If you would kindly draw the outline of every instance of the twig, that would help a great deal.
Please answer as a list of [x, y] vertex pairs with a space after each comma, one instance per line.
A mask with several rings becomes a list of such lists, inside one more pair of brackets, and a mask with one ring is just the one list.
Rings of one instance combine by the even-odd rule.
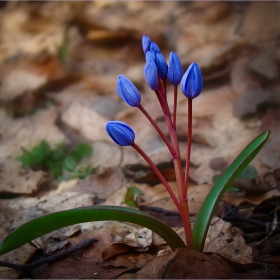
[[[140, 210], [145, 211], [149, 211], [157, 213], [161, 213], [165, 215], [166, 216], [180, 216], [179, 212], [175, 211], [172, 211], [168, 210], [158, 207], [151, 206], [147, 205], [140, 205], [139, 208]], [[190, 213], [190, 216], [194, 216], [195, 215], [194, 213]]]
[[[260, 221], [257, 220], [235, 215], [236, 216], [228, 216], [223, 218], [224, 220], [229, 221], [242, 222], [257, 225], [264, 227], [267, 227], [267, 225], [271, 225], [272, 223], [270, 222], [268, 223]], [[279, 232], [279, 222], [278, 225], [274, 230], [277, 232]]]
[[164, 268], [164, 270], [162, 274], [162, 279], [165, 279], [167, 273], [170, 267], [176, 260], [177, 259], [174, 258], [170, 259], [167, 263]]
[[45, 258], [41, 260], [28, 264], [19, 264], [11, 263], [7, 261], [0, 261], [0, 266], [12, 268], [18, 270], [25, 270], [32, 269], [47, 263], [50, 263], [65, 257], [77, 251], [85, 248], [91, 245], [96, 242], [98, 242], [98, 240], [93, 238], [90, 238], [73, 247], [66, 249], [51, 256]]

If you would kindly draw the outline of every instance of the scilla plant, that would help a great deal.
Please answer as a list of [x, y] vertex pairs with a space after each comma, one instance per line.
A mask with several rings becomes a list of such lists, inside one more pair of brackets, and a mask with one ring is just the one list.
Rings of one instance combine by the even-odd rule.
[[[152, 168], [166, 188], [177, 208], [182, 220], [186, 238], [185, 243], [177, 233], [163, 223], [151, 216], [136, 209], [117, 206], [94, 206], [67, 210], [49, 214], [38, 218], [24, 224], [10, 233], [0, 244], [0, 254], [6, 253], [40, 236], [60, 228], [78, 223], [107, 220], [130, 222], [149, 228], [162, 237], [173, 250], [182, 247], [203, 251], [206, 237], [210, 224], [219, 203], [224, 193], [232, 184], [235, 179], [263, 147], [269, 136], [269, 131], [263, 132], [247, 146], [219, 178], [204, 201], [197, 215], [193, 228], [191, 226], [188, 203], [188, 182], [190, 162], [192, 131], [192, 100], [199, 96], [203, 87], [203, 81], [200, 69], [196, 63], [191, 63], [185, 74], [179, 58], [176, 53], [171, 51], [168, 64], [156, 43], [151, 41], [147, 36], [143, 36], [142, 44], [147, 64], [144, 68], [144, 76], [150, 88], [155, 92], [163, 113], [169, 132], [169, 138], [166, 137], [160, 128], [141, 104], [141, 94], [131, 81], [123, 75], [119, 75], [117, 81], [117, 93], [128, 105], [140, 109], [156, 130], [168, 148], [174, 164], [177, 186], [177, 196], [173, 191], [170, 186], [157, 167], [147, 155], [135, 142], [135, 133], [131, 127], [121, 121], [109, 121], [105, 128], [109, 136], [120, 146], [131, 146], [141, 155]], [[177, 95], [177, 91], [179, 84], [182, 92], [188, 100], [188, 139], [185, 171], [183, 169], [176, 127]], [[174, 104], [171, 112], [167, 99], [167, 82], [172, 83], [174, 94]]]

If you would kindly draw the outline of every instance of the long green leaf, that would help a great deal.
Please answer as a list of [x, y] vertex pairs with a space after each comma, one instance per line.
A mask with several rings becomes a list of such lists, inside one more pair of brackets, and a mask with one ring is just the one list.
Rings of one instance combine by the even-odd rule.
[[0, 244], [0, 255], [4, 254], [25, 244], [45, 234], [64, 227], [79, 223], [110, 220], [128, 222], [136, 224], [149, 228], [163, 238], [173, 250], [186, 246], [185, 244], [176, 232], [166, 225], [148, 214], [138, 210], [124, 207], [112, 206], [94, 206], [90, 207], [86, 207], [63, 211], [50, 214], [37, 218], [26, 223], [11, 232]]
[[259, 152], [265, 144], [271, 132], [267, 131], [262, 133], [247, 146], [222, 175], [211, 190], [203, 203], [199, 212], [196, 219], [193, 229], [193, 233], [194, 243], [195, 249], [199, 251], [203, 251], [204, 246], [207, 233], [212, 219], [215, 213], [217, 206], [225, 192], [232, 184], [237, 177], [242, 171], [252, 160]]

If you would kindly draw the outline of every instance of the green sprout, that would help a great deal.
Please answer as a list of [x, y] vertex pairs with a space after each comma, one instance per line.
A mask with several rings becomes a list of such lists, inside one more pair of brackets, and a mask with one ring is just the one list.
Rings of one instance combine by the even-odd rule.
[[33, 147], [30, 151], [23, 147], [21, 147], [22, 155], [15, 158], [20, 161], [23, 167], [27, 168], [31, 168], [33, 170], [42, 170], [48, 172], [55, 178], [60, 182], [64, 180], [68, 180], [76, 178], [84, 179], [88, 176], [97, 172], [97, 168], [94, 168], [90, 166], [77, 168], [78, 163], [80, 163], [83, 158], [91, 156], [93, 151], [92, 147], [86, 143], [80, 143], [71, 150], [67, 150], [66, 144], [58, 144], [56, 148], [52, 149], [47, 141], [42, 140], [39, 144]]
[[138, 206], [137, 199], [139, 195], [144, 195], [143, 191], [140, 189], [134, 186], [132, 186], [128, 188], [125, 195], [124, 201], [127, 206], [136, 207]]
[[69, 42], [68, 29], [65, 29], [63, 36], [62, 41], [60, 45], [56, 46], [58, 58], [63, 62], [66, 62], [69, 55]]

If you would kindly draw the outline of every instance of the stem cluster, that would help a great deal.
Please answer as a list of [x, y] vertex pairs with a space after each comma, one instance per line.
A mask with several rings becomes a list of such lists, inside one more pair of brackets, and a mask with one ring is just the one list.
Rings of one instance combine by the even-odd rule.
[[143, 113], [154, 127], [168, 148], [170, 152], [174, 165], [177, 186], [178, 198], [174, 193], [170, 186], [157, 167], [139, 146], [134, 143], [131, 146], [144, 158], [154, 171], [162, 182], [173, 200], [181, 216], [184, 228], [186, 238], [186, 242], [189, 248], [193, 249], [194, 247], [188, 204], [188, 182], [190, 163], [191, 144], [192, 132], [191, 125], [192, 127], [192, 99], [188, 99], [188, 135], [187, 156], [185, 172], [183, 170], [179, 146], [178, 137], [176, 131], [177, 130], [176, 123], [177, 99], [177, 86], [174, 86], [174, 100], [173, 117], [171, 114], [167, 99], [166, 84], [166, 80], [159, 79], [158, 87], [155, 91], [163, 113], [169, 132], [170, 139], [169, 141], [162, 131], [141, 104], [138, 107]]

